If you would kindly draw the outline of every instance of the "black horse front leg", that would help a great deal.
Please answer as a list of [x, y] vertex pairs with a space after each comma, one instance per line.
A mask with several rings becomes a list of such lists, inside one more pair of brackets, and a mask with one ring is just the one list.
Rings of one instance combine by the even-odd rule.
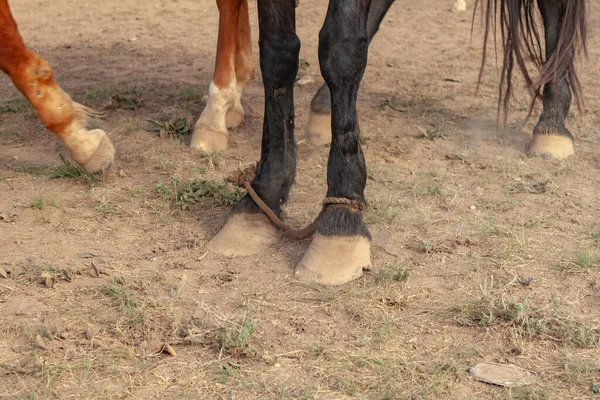
[[[544, 86], [542, 95], [543, 103], [543, 111], [539, 121], [534, 129], [532, 141], [528, 150], [528, 155], [561, 159], [574, 154], [573, 145], [573, 136], [566, 127], [565, 122], [569, 112], [572, 98], [571, 91], [567, 79], [564, 74], [559, 80], [549, 82]], [[538, 0], [538, 6], [542, 15], [545, 35], [545, 59], [549, 60], [556, 50], [561, 33], [567, 0]]]
[[[296, 163], [296, 154], [294, 138], [294, 111], [293, 88], [298, 69], [298, 61], [300, 42], [295, 32], [295, 0], [258, 0], [260, 64], [265, 92], [265, 105], [261, 154], [256, 176], [251, 186], [276, 215], [281, 216], [281, 207], [287, 201], [290, 189], [295, 177]], [[235, 205], [233, 216], [208, 246], [211, 251], [232, 256], [255, 254], [280, 239], [281, 233], [258, 208], [256, 204], [247, 195]]]
[[[331, 106], [330, 91], [328, 86], [325, 82], [314, 96], [311, 102], [311, 109], [305, 132], [307, 142], [314, 146], [323, 146], [331, 142]], [[377, 32], [381, 23], [387, 12], [395, 0], [372, 0], [368, 18], [367, 27], [368, 41], [370, 43]]]
[[331, 92], [332, 128], [332, 140], [328, 163], [327, 180], [328, 186], [327, 197], [354, 203], [345, 205], [335, 204], [324, 205], [324, 209], [315, 226], [315, 233], [312, 243], [296, 269], [296, 276], [302, 280], [319, 282], [325, 284], [341, 284], [361, 276], [363, 268], [370, 267], [370, 235], [363, 221], [361, 210], [365, 203], [364, 190], [366, 183], [366, 167], [363, 153], [359, 141], [359, 130], [356, 103], [357, 94], [367, 61], [368, 46], [367, 21], [371, 0], [331, 0], [325, 21], [319, 37], [319, 58], [322, 74]]

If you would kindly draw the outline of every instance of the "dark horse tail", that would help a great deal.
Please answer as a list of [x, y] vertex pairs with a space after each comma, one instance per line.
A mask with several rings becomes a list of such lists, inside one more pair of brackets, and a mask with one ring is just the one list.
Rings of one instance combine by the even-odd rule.
[[[512, 78], [515, 65], [520, 70], [533, 97], [531, 107], [537, 98], [541, 98], [544, 85], [551, 82], [558, 82], [565, 76], [576, 99], [578, 108], [582, 109], [582, 91], [575, 64], [577, 57], [583, 53], [587, 55], [586, 42], [586, 0], [562, 0], [562, 15], [559, 39], [554, 52], [547, 58], [542, 49], [543, 27], [538, 21], [536, 10], [536, 2], [546, 0], [476, 0], [474, 16], [480, 2], [483, 10], [484, 26], [484, 47], [479, 79], [481, 81], [487, 54], [486, 47], [491, 32], [495, 39], [499, 24], [503, 47], [503, 64], [499, 91], [498, 112], [504, 111], [505, 121], [512, 90]], [[540, 73], [533, 77], [527, 66], [530, 59]]]

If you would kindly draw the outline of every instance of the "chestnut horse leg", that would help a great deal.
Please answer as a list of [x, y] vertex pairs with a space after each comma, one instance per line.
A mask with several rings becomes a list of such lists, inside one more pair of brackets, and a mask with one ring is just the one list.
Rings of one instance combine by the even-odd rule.
[[72, 100], [55, 82], [51, 68], [44, 59], [28, 49], [23, 42], [9, 8], [7, 0], [0, 0], [0, 70], [8, 74], [17, 88], [22, 92], [35, 109], [42, 122], [50, 130], [64, 143], [74, 160], [90, 173], [103, 174], [114, 161], [114, 147], [105, 132], [99, 129], [89, 131], [85, 128], [88, 109]]
[[235, 69], [237, 84], [237, 91], [233, 108], [227, 113], [226, 120], [226, 125], [228, 129], [237, 128], [244, 119], [245, 113], [241, 103], [242, 96], [248, 84], [255, 76], [255, 63], [252, 53], [251, 30], [249, 22], [249, 17], [247, 0], [244, 0], [241, 5], [239, 15], [237, 34], [235, 65]]
[[254, 74], [247, 0], [217, 0], [219, 11], [219, 31], [214, 75], [209, 90], [209, 99], [200, 117], [196, 123], [190, 146], [197, 149], [209, 152], [226, 150], [228, 142], [228, 128], [238, 127], [244, 116], [244, 112], [240, 102], [243, 90]]

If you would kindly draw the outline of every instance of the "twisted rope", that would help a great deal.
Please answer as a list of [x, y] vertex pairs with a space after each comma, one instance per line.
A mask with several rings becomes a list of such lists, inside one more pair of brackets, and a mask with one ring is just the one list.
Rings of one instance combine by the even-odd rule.
[[325, 205], [338, 205], [349, 209], [362, 211], [366, 210], [366, 205], [361, 201], [337, 197], [326, 197], [322, 203], [323, 208], [315, 220], [305, 227], [300, 229], [294, 229], [280, 219], [259, 196], [252, 187], [251, 183], [256, 176], [256, 165], [252, 165], [246, 168], [234, 171], [226, 180], [233, 184], [241, 187], [247, 191], [252, 200], [256, 203], [259, 208], [275, 226], [283, 231], [283, 236], [293, 239], [304, 239], [313, 235], [314, 231], [314, 225], [323, 213]]

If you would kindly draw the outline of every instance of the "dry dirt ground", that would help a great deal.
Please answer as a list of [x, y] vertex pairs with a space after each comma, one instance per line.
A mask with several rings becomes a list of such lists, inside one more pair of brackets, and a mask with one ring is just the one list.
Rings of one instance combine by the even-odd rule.
[[[202, 155], [185, 147], [188, 128], [200, 114], [212, 72], [218, 15], [214, 0], [107, 0], [96, 2], [11, 0], [11, 4], [26, 42], [49, 60], [61, 85], [77, 100], [106, 114], [94, 124], [108, 131], [118, 150], [116, 165], [103, 183], [86, 177], [60, 156], [65, 151], [41, 124], [5, 76], [0, 77], [0, 268], [0, 354], [0, 398], [345, 399], [599, 399], [600, 365], [600, 88], [600, 5], [590, 1], [590, 58], [581, 66], [586, 105], [583, 114], [574, 110], [568, 125], [577, 138], [576, 156], [562, 162], [527, 158], [523, 152], [540, 109], [526, 122], [529, 98], [524, 89], [516, 93], [507, 129], [495, 130], [497, 67], [490, 59], [482, 88], [474, 93], [481, 51], [479, 28], [470, 44], [470, 13], [451, 14], [452, 0], [398, 0], [372, 45], [359, 101], [362, 141], [369, 169], [367, 223], [373, 235], [373, 270], [355, 282], [334, 289], [296, 282], [291, 272], [310, 242], [285, 241], [254, 257], [230, 259], [208, 253], [204, 245], [220, 229], [240, 192], [222, 183], [228, 173], [259, 159], [263, 98], [260, 76], [250, 85], [244, 100], [248, 118], [232, 135], [227, 153]], [[298, 175], [288, 208], [291, 224], [302, 226], [316, 216], [324, 192], [328, 148], [310, 150], [302, 139], [310, 98], [321, 83], [317, 55], [317, 35], [327, 6], [323, 0], [302, 0], [298, 13], [298, 32], [303, 42], [300, 74], [315, 81], [296, 88], [298, 159]], [[536, 385], [510, 390], [474, 381], [465, 370], [479, 361], [514, 363], [536, 373]], [[252, 27], [257, 31], [256, 4], [251, 5]], [[168, 343], [177, 355], [159, 352]]]

